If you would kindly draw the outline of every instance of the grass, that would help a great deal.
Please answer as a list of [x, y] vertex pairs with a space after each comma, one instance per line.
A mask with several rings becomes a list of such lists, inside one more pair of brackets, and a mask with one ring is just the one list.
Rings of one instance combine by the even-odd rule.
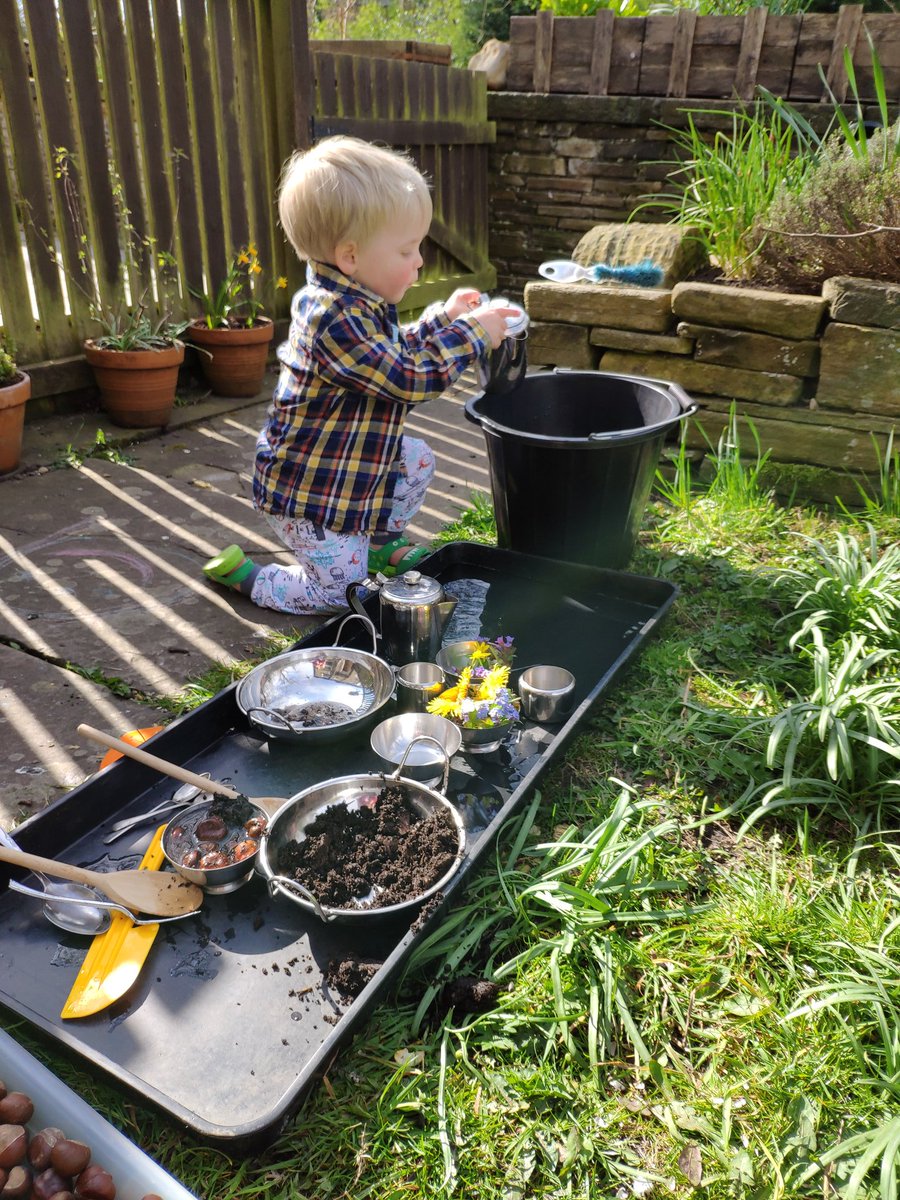
[[[479, 1200], [701, 1195], [716, 1200], [894, 1199], [900, 1158], [900, 873], [900, 779], [894, 598], [900, 591], [892, 518], [872, 496], [862, 527], [857, 516], [778, 506], [761, 484], [762, 451], [734, 420], [713, 453], [714, 480], [701, 488], [683, 456], [649, 508], [631, 569], [676, 580], [682, 594], [663, 628], [500, 835], [491, 856], [444, 921], [423, 940], [391, 997], [382, 1003], [269, 1151], [239, 1162], [200, 1144], [51, 1051], [20, 1022], [15, 1033], [186, 1184], [208, 1200], [307, 1200], [471, 1196]], [[451, 985], [462, 975], [492, 982], [495, 1002], [477, 1012], [450, 1006]], [[490, 537], [490, 507], [480, 499], [456, 526]]]

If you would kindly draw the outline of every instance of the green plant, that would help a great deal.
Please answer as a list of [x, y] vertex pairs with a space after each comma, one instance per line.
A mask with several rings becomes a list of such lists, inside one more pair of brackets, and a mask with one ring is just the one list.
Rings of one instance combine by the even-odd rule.
[[829, 277], [845, 275], [890, 281], [900, 280], [900, 157], [893, 156], [885, 163], [879, 151], [895, 136], [892, 130], [878, 130], [867, 138], [868, 156], [856, 153], [840, 132], [833, 133], [818, 152], [800, 188], [781, 190], [756, 226], [761, 245], [757, 261], [760, 275], [779, 286], [817, 288]]
[[105, 432], [97, 428], [93, 445], [85, 449], [76, 448], [72, 443], [68, 443], [59, 453], [53, 465], [57, 467], [79, 468], [87, 459], [98, 459], [122, 465], [130, 465], [132, 460], [116, 446], [108, 443]]
[[[251, 327], [256, 324], [263, 312], [263, 303], [256, 295], [256, 281], [263, 271], [255, 244], [251, 242], [234, 253], [225, 276], [215, 292], [205, 292], [193, 288], [189, 289], [191, 295], [200, 300], [206, 325], [209, 329], [224, 328]], [[287, 278], [279, 277], [276, 284], [278, 288], [287, 288]]]
[[829, 276], [850, 275], [889, 280], [900, 278], [900, 118], [892, 122], [883, 69], [870, 34], [866, 29], [879, 119], [874, 130], [869, 132], [850, 50], [844, 47], [843, 58], [856, 116], [850, 119], [828, 83], [821, 64], [818, 69], [831, 102], [832, 114], [825, 132], [820, 134], [794, 107], [761, 87], [762, 97], [773, 113], [794, 130], [802, 157], [811, 164], [799, 187], [792, 182], [778, 191], [768, 212], [759, 215], [754, 236], [761, 241], [760, 265], [764, 274], [775, 283], [791, 286], [818, 286]]
[[18, 370], [14, 355], [14, 349], [7, 341], [0, 339], [0, 387], [4, 384], [12, 382], [18, 374]]
[[808, 553], [778, 575], [778, 583], [788, 585], [797, 595], [792, 612], [782, 619], [787, 623], [800, 622], [789, 643], [792, 648], [803, 645], [814, 629], [822, 630], [832, 644], [854, 634], [864, 638], [871, 647], [900, 648], [900, 545], [894, 543], [880, 554], [876, 528], [869, 524], [867, 548], [852, 534], [837, 533], [833, 549], [818, 539], [802, 536]]
[[496, 544], [497, 534], [492, 501], [488, 494], [474, 490], [470, 495], [471, 503], [469, 507], [462, 509], [457, 520], [444, 527], [435, 538], [435, 544], [440, 545], [457, 540], [470, 541], [483, 544]]
[[875, 450], [879, 457], [878, 492], [874, 495], [857, 481], [856, 486], [863, 505], [862, 515], [850, 511], [840, 499], [837, 500], [838, 507], [853, 522], [868, 518], [874, 519], [879, 517], [900, 518], [900, 451], [894, 450], [894, 429], [888, 435], [883, 455], [880, 454], [878, 440], [874, 434], [870, 435]]
[[[171, 253], [158, 247], [154, 239], [141, 234], [133, 225], [120, 179], [114, 179], [112, 191], [122, 258], [116, 298], [111, 304], [103, 294], [92, 259], [75, 176], [78, 169], [77, 158], [66, 147], [58, 146], [53, 151], [55, 177], [62, 183], [66, 211], [78, 248], [78, 264], [74, 274], [68, 268], [46, 229], [38, 231], [48, 255], [70, 284], [86, 298], [90, 315], [103, 331], [94, 341], [99, 348], [117, 351], [162, 349], [171, 346], [185, 329], [188, 321], [172, 317], [169, 304], [174, 304], [178, 291], [176, 262]], [[153, 259], [156, 280], [147, 280], [136, 297], [130, 297], [127, 280], [137, 278], [137, 265], [146, 253]], [[182, 153], [176, 150], [172, 153], [177, 165]], [[154, 300], [154, 282], [158, 298]]]
[[[766, 237], [757, 227], [779, 189], [793, 190], [800, 186], [810, 161], [798, 152], [797, 137], [793, 125], [776, 113], [767, 117], [764, 106], [758, 102], [751, 110], [729, 111], [710, 109], [687, 113], [687, 129], [666, 127], [683, 163], [669, 175], [678, 189], [647, 197], [637, 209], [661, 208], [679, 224], [692, 230], [692, 235], [728, 278], [743, 279], [753, 274], [754, 261]], [[701, 127], [711, 119], [726, 122], [729, 128], [716, 130], [711, 140]]]

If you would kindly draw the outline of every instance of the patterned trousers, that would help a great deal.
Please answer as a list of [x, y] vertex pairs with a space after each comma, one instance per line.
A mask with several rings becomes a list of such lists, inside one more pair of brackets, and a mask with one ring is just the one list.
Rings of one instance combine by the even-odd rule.
[[[317, 614], [338, 612], [346, 607], [345, 590], [348, 585], [366, 576], [370, 538], [369, 533], [336, 533], [302, 518], [278, 517], [262, 513], [278, 538], [297, 558], [297, 566], [273, 564], [262, 567], [252, 589], [251, 600], [259, 606], [293, 614]], [[423, 440], [403, 436], [401, 443], [400, 464], [387, 530], [388, 541], [402, 533], [422, 504], [435, 471], [433, 452]]]

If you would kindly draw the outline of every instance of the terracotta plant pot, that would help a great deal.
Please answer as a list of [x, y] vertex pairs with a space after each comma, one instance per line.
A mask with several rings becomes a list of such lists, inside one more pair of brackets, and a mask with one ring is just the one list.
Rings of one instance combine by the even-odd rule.
[[258, 318], [257, 325], [209, 329], [202, 318], [192, 322], [188, 329], [188, 339], [200, 349], [199, 358], [204, 376], [214, 394], [229, 397], [254, 397], [263, 387], [269, 348], [274, 332], [273, 322], [267, 318]]
[[31, 394], [31, 381], [29, 376], [22, 371], [11, 382], [0, 386], [0, 474], [10, 472], [18, 467], [21, 456], [25, 409], [25, 405]]
[[101, 406], [115, 424], [129, 428], [144, 428], [168, 425], [174, 404], [179, 367], [184, 358], [185, 347], [183, 342], [177, 341], [170, 347], [162, 349], [120, 351], [99, 348], [89, 339], [84, 345], [85, 356], [94, 373], [101, 397]]

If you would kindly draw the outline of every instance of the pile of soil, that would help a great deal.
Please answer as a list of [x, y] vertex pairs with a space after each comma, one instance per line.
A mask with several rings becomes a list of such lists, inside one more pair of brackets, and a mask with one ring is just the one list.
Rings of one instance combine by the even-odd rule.
[[303, 840], [286, 842], [279, 853], [277, 872], [302, 884], [326, 907], [349, 909], [381, 908], [418, 898], [448, 870], [457, 854], [459, 834], [450, 811], [441, 805], [426, 817], [411, 802], [404, 787], [396, 784], [385, 786], [372, 803], [353, 810], [342, 804], [329, 806], [306, 828]]

